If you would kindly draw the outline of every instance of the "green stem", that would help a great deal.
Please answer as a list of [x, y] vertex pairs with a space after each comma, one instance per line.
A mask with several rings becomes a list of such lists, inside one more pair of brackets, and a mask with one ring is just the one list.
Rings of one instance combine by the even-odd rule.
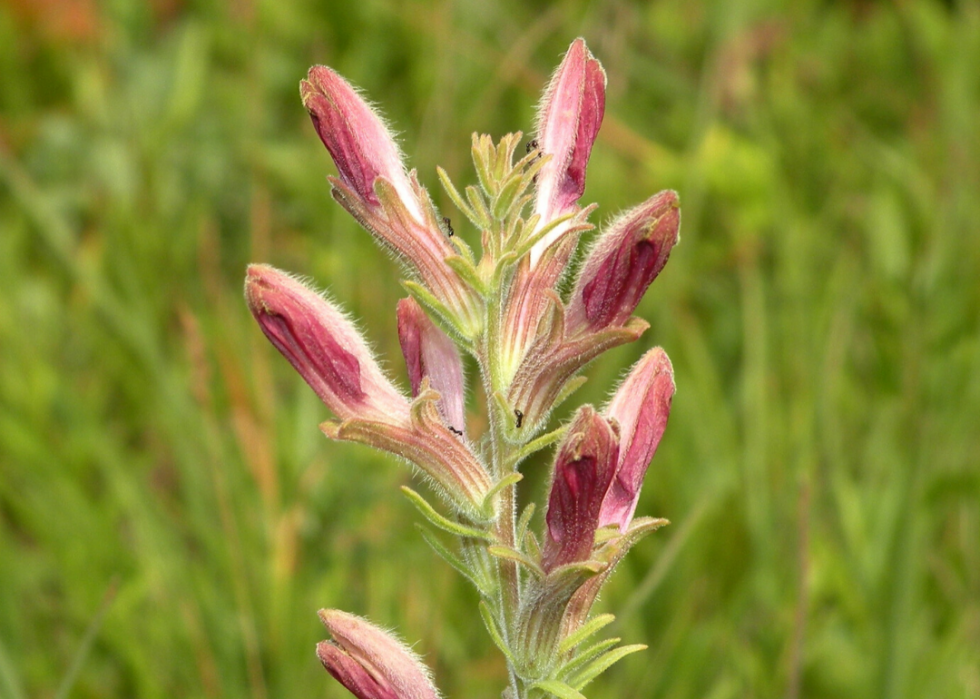
[[[504, 290], [499, 282], [489, 289], [484, 339], [482, 350], [482, 376], [487, 403], [493, 475], [496, 479], [504, 478], [514, 472], [516, 461], [513, 457], [517, 448], [505, 439], [507, 415], [501, 413], [494, 398], [495, 393], [503, 388], [500, 377], [501, 330], [500, 326]], [[518, 610], [520, 606], [520, 580], [519, 565], [516, 561], [494, 557], [499, 593], [498, 605], [499, 623], [505, 642], [512, 647], [515, 639]], [[499, 509], [493, 534], [500, 545], [516, 548], [516, 485], [511, 485], [502, 489], [498, 496]], [[524, 695], [514, 667], [509, 667], [510, 683], [514, 699], [523, 699]]]

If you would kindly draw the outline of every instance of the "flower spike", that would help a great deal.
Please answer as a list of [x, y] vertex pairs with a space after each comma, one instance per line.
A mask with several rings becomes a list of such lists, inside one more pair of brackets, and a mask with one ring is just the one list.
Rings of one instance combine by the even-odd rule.
[[[534, 135], [516, 157], [523, 135], [519, 130], [494, 139], [474, 133], [471, 150], [477, 181], [459, 190], [440, 167], [438, 177], [450, 199], [477, 231], [469, 243], [438, 210], [414, 170], [407, 169], [394, 137], [373, 107], [335, 70], [315, 65], [299, 86], [303, 102], [338, 171], [329, 178], [332, 197], [400, 263], [407, 297], [397, 304], [398, 337], [412, 392], [404, 395], [383, 372], [353, 323], [333, 304], [292, 276], [262, 264], [249, 266], [245, 292], [249, 307], [264, 333], [335, 415], [319, 426], [328, 438], [365, 444], [389, 452], [414, 465], [443, 502], [437, 504], [404, 487], [419, 510], [442, 534], [422, 530], [432, 548], [477, 588], [482, 619], [507, 663], [508, 699], [532, 699], [541, 695], [582, 699], [581, 689], [612, 663], [643, 646], [614, 647], [620, 639], [584, 643], [613, 617], [591, 617], [594, 601], [620, 561], [635, 544], [668, 520], [635, 515], [644, 477], [665, 430], [674, 391], [673, 370], [663, 349], [651, 349], [632, 367], [602, 411], [582, 405], [568, 423], [544, 433], [552, 415], [585, 380], [581, 369], [608, 349], [637, 340], [650, 324], [633, 314], [678, 241], [680, 216], [677, 193], [665, 190], [612, 220], [581, 257], [576, 251], [597, 204], [581, 203], [587, 167], [605, 112], [606, 73], [580, 37], [571, 43], [540, 99]], [[332, 638], [316, 646], [322, 665], [358, 699], [439, 699], [429, 673], [416, 656], [389, 633], [356, 616], [334, 610], [320, 610]], [[543, 526], [534, 531], [536, 503], [519, 499], [520, 466], [528, 457], [554, 444], [555, 448]], [[462, 351], [469, 354], [481, 385], [472, 394], [486, 401], [468, 435]]]

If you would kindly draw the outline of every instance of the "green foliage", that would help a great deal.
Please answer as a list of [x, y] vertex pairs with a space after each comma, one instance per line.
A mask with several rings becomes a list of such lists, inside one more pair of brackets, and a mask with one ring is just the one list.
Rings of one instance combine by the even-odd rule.
[[[313, 276], [360, 319], [384, 356], [398, 357], [393, 305], [403, 293], [393, 267], [328, 195], [330, 164], [300, 104], [297, 85], [312, 62], [329, 63], [383, 104], [424, 184], [445, 213], [453, 210], [434, 168], [439, 164], [463, 187], [476, 181], [469, 164], [470, 134], [532, 130], [532, 105], [568, 40], [581, 33], [609, 73], [609, 101], [583, 201], [600, 201], [597, 222], [663, 188], [681, 192], [682, 243], [637, 312], [653, 324], [638, 344], [617, 349], [591, 368], [582, 398], [601, 402], [622, 370], [654, 343], [667, 348], [679, 391], [638, 512], [674, 522], [621, 563], [603, 600], [615, 612], [614, 635], [650, 645], [588, 687], [589, 697], [980, 697], [980, 237], [980, 11], [974, 3], [619, 2], [346, 2], [35, 3], [7, 0], [0, 11], [0, 697], [342, 697], [314, 658], [318, 607], [342, 607], [398, 628], [425, 655], [448, 697], [490, 697], [504, 682], [505, 667], [474, 613], [476, 593], [408, 526], [420, 516], [397, 492], [404, 471], [363, 447], [325, 442], [316, 427], [329, 414], [255, 329], [239, 293], [246, 262], [264, 261]], [[548, 466], [536, 456], [523, 468], [529, 482], [541, 482]], [[454, 219], [457, 236], [476, 243], [476, 231]]]

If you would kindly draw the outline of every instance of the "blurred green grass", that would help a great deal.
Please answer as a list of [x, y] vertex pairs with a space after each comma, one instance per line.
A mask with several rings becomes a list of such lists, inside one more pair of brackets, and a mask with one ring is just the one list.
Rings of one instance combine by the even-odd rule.
[[[609, 100], [585, 199], [600, 202], [600, 220], [664, 187], [680, 190], [683, 208], [682, 244], [638, 311], [653, 324], [638, 346], [618, 349], [591, 368], [581, 399], [601, 401], [624, 368], [652, 343], [668, 349], [679, 386], [669, 429], [651, 470], [639, 511], [675, 522], [640, 545], [619, 570], [601, 606], [620, 615], [614, 633], [649, 646], [593, 685], [590, 697], [980, 698], [980, 43], [980, 5], [974, 2], [587, 2], [167, 0], [2, 0], [0, 21], [0, 697], [345, 697], [314, 660], [318, 607], [341, 607], [398, 629], [426, 657], [448, 697], [492, 697], [503, 687], [504, 667], [474, 615], [475, 595], [423, 546], [397, 485], [410, 480], [403, 468], [366, 449], [324, 441], [315, 427], [328, 413], [259, 334], [240, 299], [244, 265], [256, 259], [312, 276], [358, 316], [394, 374], [402, 375], [392, 312], [400, 291], [392, 266], [330, 199], [324, 176], [333, 170], [299, 103], [297, 85], [310, 63], [327, 63], [367, 90], [401, 132], [404, 147], [446, 214], [453, 215], [433, 173], [440, 163], [462, 184], [474, 179], [468, 160], [469, 133], [529, 130], [539, 90], [570, 39], [582, 34], [609, 71]], [[527, 480], [542, 489], [540, 463]]]

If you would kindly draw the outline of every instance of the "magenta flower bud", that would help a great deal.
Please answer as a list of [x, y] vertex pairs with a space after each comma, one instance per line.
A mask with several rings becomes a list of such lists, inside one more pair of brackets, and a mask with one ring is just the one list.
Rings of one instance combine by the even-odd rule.
[[618, 217], [597, 239], [586, 257], [570, 299], [566, 323], [570, 336], [623, 325], [632, 315], [648, 287], [664, 267], [672, 249], [679, 239], [680, 213], [677, 194], [672, 191], [664, 191]]
[[462, 361], [454, 343], [426, 314], [422, 308], [412, 297], [400, 300], [397, 306], [397, 322], [399, 339], [411, 385], [413, 398], [419, 395], [423, 382], [423, 378], [428, 377], [432, 388], [440, 394], [439, 409], [449, 428], [461, 436], [465, 430], [465, 391]]
[[620, 444], [615, 476], [602, 504], [599, 519], [599, 527], [617, 523], [621, 531], [625, 531], [633, 517], [639, 498], [641, 486], [648, 466], [655, 453], [665, 429], [675, 388], [672, 365], [665, 352], [659, 347], [647, 352], [634, 366], [619, 387], [604, 412], [605, 417], [619, 424]]
[[359, 699], [438, 699], [439, 695], [432, 681], [429, 671], [415, 653], [393, 636], [362, 618], [337, 610], [320, 610], [319, 616], [334, 640], [320, 642], [317, 646], [317, 655], [328, 672]]
[[421, 209], [403, 165], [401, 153], [391, 134], [380, 117], [346, 80], [330, 68], [322, 65], [312, 67], [300, 85], [301, 98], [310, 115], [319, 136], [335, 162], [342, 181], [364, 201], [375, 207], [381, 205], [375, 193], [375, 179], [380, 176], [389, 181], [417, 221], [422, 221]]
[[[539, 171], [534, 212], [541, 216], [541, 221], [545, 223], [557, 217], [575, 210], [578, 200], [584, 192], [586, 167], [604, 115], [606, 75], [599, 61], [592, 56], [583, 39], [579, 38], [572, 43], [546, 89], [539, 107], [537, 127], [537, 141], [542, 154], [551, 158]], [[541, 255], [566, 229], [567, 225], [560, 225], [537, 243], [531, 253], [532, 266], [536, 264]]]
[[246, 281], [246, 297], [249, 307], [264, 333], [341, 421], [323, 423], [320, 428], [332, 439], [360, 442], [401, 456], [414, 464], [436, 482], [451, 503], [475, 519], [483, 515], [486, 496], [492, 486], [490, 477], [480, 460], [445, 424], [434, 404], [436, 392], [424, 390], [413, 403], [409, 402], [384, 375], [358, 331], [340, 311], [318, 294], [285, 273], [265, 265], [250, 265]]
[[358, 418], [390, 423], [409, 423], [409, 402], [384, 375], [357, 329], [337, 308], [319, 294], [285, 273], [267, 265], [253, 264], [248, 267], [245, 288], [246, 300], [263, 333], [293, 366], [327, 406], [341, 419]]
[[579, 409], [556, 455], [546, 518], [547, 529], [542, 556], [542, 567], [547, 572], [566, 564], [588, 560], [592, 551], [602, 503], [615, 473], [619, 449], [617, 436], [608, 421], [587, 405]]

